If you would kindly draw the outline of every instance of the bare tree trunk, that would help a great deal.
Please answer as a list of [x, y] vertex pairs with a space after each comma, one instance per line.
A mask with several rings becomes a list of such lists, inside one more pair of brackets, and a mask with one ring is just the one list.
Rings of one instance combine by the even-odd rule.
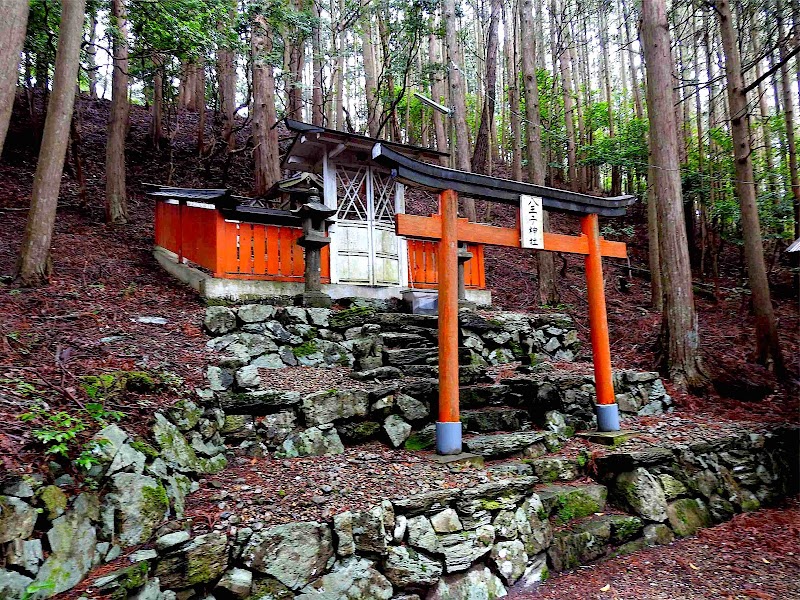
[[0, 155], [2, 151], [12, 112], [17, 86], [20, 55], [25, 38], [29, 8], [29, 2], [12, 0], [0, 3], [0, 21], [3, 25], [0, 29]]
[[[570, 189], [578, 190], [577, 162], [573, 102], [572, 76], [569, 53], [568, 49], [572, 42], [567, 33], [567, 28], [558, 22], [563, 33], [561, 41], [561, 46], [558, 50], [559, 69], [561, 74], [563, 95], [565, 128], [567, 140], [568, 180]], [[558, 14], [556, 0], [552, 0], [553, 13]]]
[[[798, 177], [798, 165], [794, 127], [794, 101], [787, 57], [788, 53], [785, 43], [780, 43], [779, 50], [781, 81], [784, 109], [784, 115], [791, 187], [793, 199], [794, 225], [794, 239], [800, 238], [800, 177]], [[778, 38], [784, 41], [785, 35], [780, 3], [778, 3], [777, 11], [778, 17]]]
[[313, 70], [312, 85], [312, 124], [321, 126], [323, 125], [325, 110], [323, 92], [323, 78], [322, 45], [319, 23], [320, 15], [319, 7], [316, 0], [312, 0], [312, 9], [315, 23], [312, 30], [312, 66]]
[[[428, 42], [429, 46], [429, 62], [434, 64], [436, 68], [431, 71], [431, 87], [433, 99], [438, 103], [446, 104], [444, 83], [442, 73], [444, 66], [444, 62], [441, 51], [441, 45], [438, 39], [434, 33], [430, 33]], [[446, 152], [448, 148], [448, 142], [444, 119], [442, 114], [435, 110], [431, 112], [436, 142], [436, 146], [439, 151]], [[447, 166], [448, 161], [447, 157], [442, 157], [441, 162], [443, 166]]]
[[96, 42], [97, 36], [96, 32], [97, 26], [97, 12], [94, 8], [90, 14], [89, 31], [89, 40], [86, 47], [87, 65], [87, 74], [89, 85], [89, 93], [91, 98], [97, 99], [97, 70], [96, 59], [97, 49]]
[[198, 61], [195, 81], [196, 87], [194, 97], [198, 114], [197, 145], [198, 155], [204, 153], [204, 139], [206, 116], [206, 88], [205, 65], [203, 60]]
[[502, 0], [492, 0], [490, 21], [487, 41], [486, 56], [486, 94], [481, 116], [480, 126], [476, 137], [471, 166], [473, 172], [487, 174], [487, 161], [493, 144], [490, 140], [493, 129], [496, 95], [497, 58], [499, 21], [502, 8]]
[[758, 362], [765, 364], [773, 363], [776, 372], [783, 372], [784, 364], [778, 336], [765, 265], [755, 190], [751, 152], [747, 102], [738, 47], [729, 0], [715, 0], [714, 4], [720, 26], [720, 31], [725, 58], [728, 97], [731, 120], [736, 178], [736, 190], [740, 203], [745, 255], [756, 325], [756, 353]]
[[657, 205], [655, 175], [656, 170], [653, 166], [652, 154], [650, 154], [648, 170], [647, 209], [648, 243], [648, 262], [651, 275], [651, 306], [658, 312], [663, 311], [663, 296], [659, 237], [660, 237]]
[[158, 148], [162, 137], [163, 92], [163, 57], [159, 54], [154, 54], [152, 59], [154, 68], [153, 85], [153, 103], [151, 109], [151, 120], [149, 134], [150, 142], [154, 148]]
[[[541, 125], [539, 109], [539, 94], [536, 73], [536, 49], [533, 44], [534, 36], [533, 11], [532, 0], [520, 0], [520, 24], [522, 73], [526, 102], [528, 173], [529, 182], [543, 186], [545, 179], [545, 169], [541, 138]], [[540, 302], [544, 305], [554, 305], [558, 303], [559, 297], [555, 282], [555, 268], [552, 253], [540, 252], [536, 254], [538, 269], [538, 289]], [[545, 212], [544, 224], [545, 230], [549, 230], [549, 219]]]
[[372, 41], [372, 20], [370, 12], [366, 12], [362, 21], [361, 26], [365, 87], [367, 107], [367, 132], [370, 137], [376, 138], [379, 134], [380, 117], [376, 92], [377, 80], [375, 53]]
[[643, 0], [642, 7], [641, 36], [647, 71], [647, 95], [648, 113], [651, 125], [650, 145], [655, 203], [659, 221], [659, 238], [664, 304], [662, 327], [662, 344], [670, 376], [677, 385], [685, 389], [704, 388], [706, 381], [700, 362], [698, 321], [694, 306], [690, 263], [682, 203], [677, 124], [672, 106], [672, 65], [666, 7], [662, 0]]
[[111, 18], [116, 27], [117, 34], [114, 38], [113, 51], [112, 99], [108, 127], [106, 155], [106, 222], [123, 225], [128, 219], [126, 180], [125, 142], [129, 109], [128, 98], [128, 30], [126, 10], [123, 0], [112, 0]]
[[79, 205], [81, 209], [86, 209], [88, 205], [87, 190], [87, 184], [85, 170], [84, 161], [81, 151], [81, 139], [82, 127], [80, 90], [77, 84], [75, 92], [76, 96], [70, 127], [70, 146], [75, 172], [75, 176], [78, 188]]
[[[336, 127], [340, 130], [345, 131], [344, 108], [344, 94], [345, 68], [344, 49], [346, 42], [346, 34], [343, 29], [338, 36], [339, 42], [336, 63], [336, 95], [335, 99]], [[343, 18], [345, 5], [344, 0], [339, 0], [339, 18]]]
[[261, 197], [281, 177], [278, 150], [278, 139], [277, 130], [273, 127], [277, 120], [275, 104], [275, 86], [273, 68], [268, 60], [273, 48], [273, 34], [265, 18], [261, 15], [256, 15], [253, 20], [251, 39], [253, 96], [253, 128], [255, 168], [255, 194]]
[[[217, 49], [217, 67], [220, 101], [220, 109], [223, 121], [222, 137], [229, 151], [236, 149], [236, 140], [233, 134], [236, 104], [236, 82], [235, 51], [227, 40]], [[229, 2], [228, 16], [231, 22], [235, 21], [236, 13], [236, 2]], [[221, 31], [225, 29], [226, 23], [221, 22], [218, 26]]]
[[[576, 160], [580, 157], [582, 153], [579, 149], [586, 139], [583, 111], [582, 100], [581, 85], [579, 73], [580, 69], [578, 64], [577, 53], [574, 43], [569, 46], [571, 62], [573, 67], [573, 78], [575, 97], [575, 107], [576, 111], [578, 128], [577, 137]], [[588, 173], [586, 164], [579, 164], [577, 171], [577, 190], [580, 192], [585, 192], [587, 188]]]
[[[295, 27], [285, 39], [290, 40], [288, 44], [288, 68], [287, 91], [287, 116], [294, 119], [303, 120], [303, 81], [304, 49], [305, 41], [299, 29]], [[292, 0], [291, 4], [294, 11], [299, 12], [303, 9], [303, 0]]]
[[506, 60], [506, 65], [512, 145], [512, 179], [522, 181], [522, 130], [520, 116], [520, 100], [516, 37], [517, 9], [514, 1], [511, 6], [505, 13], [504, 34], [505, 34], [504, 49]]
[[[609, 53], [608, 24], [607, 9], [601, 8], [600, 15], [600, 40], [604, 91], [607, 107], [609, 126], [609, 138], [615, 137], [615, 130], [613, 101], [611, 89], [611, 82]], [[620, 168], [617, 164], [610, 167], [612, 172], [611, 189], [612, 195], [621, 195], [621, 177]]]
[[51, 271], [50, 252], [62, 174], [69, 138], [70, 127], [76, 94], [75, 87], [80, 61], [80, 46], [83, 35], [85, 0], [74, 0], [64, 4], [62, 8], [53, 88], [48, 107], [42, 143], [33, 184], [31, 203], [25, 232], [20, 253], [18, 276], [24, 285], [32, 286], [46, 282]]
[[[450, 91], [450, 98], [454, 108], [453, 114], [456, 148], [456, 165], [459, 170], [470, 171], [469, 130], [466, 118], [466, 89], [462, 75], [463, 63], [459, 49], [458, 28], [455, 0], [444, 0], [443, 5], [448, 63], [448, 80]], [[463, 203], [465, 215], [470, 221], [475, 221], [477, 217], [473, 199], [465, 199]]]
[[631, 86], [633, 93], [635, 117], [642, 120], [644, 118], [641, 94], [641, 90], [639, 86], [637, 69], [634, 60], [634, 54], [629, 22], [631, 16], [626, 6], [625, 0], [622, 0], [623, 19], [626, 43], [629, 60], [631, 82]]

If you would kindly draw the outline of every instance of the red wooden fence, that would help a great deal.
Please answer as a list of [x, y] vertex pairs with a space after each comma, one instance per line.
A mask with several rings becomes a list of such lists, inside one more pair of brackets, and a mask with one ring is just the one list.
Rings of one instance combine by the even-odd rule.
[[[185, 259], [213, 273], [214, 277], [279, 281], [302, 281], [305, 267], [303, 250], [295, 241], [303, 234], [300, 228], [284, 226], [232, 222], [226, 221], [221, 213], [215, 209], [158, 201], [156, 207], [156, 219], [155, 234], [156, 244], [177, 254], [179, 259]], [[328, 247], [323, 247], [321, 259], [321, 277], [323, 283], [330, 283], [330, 263]]]
[[[158, 200], [156, 204], [155, 244], [176, 254], [179, 260], [187, 260], [209, 271], [218, 278], [302, 282], [304, 274], [304, 251], [295, 241], [302, 235], [302, 229], [294, 227], [227, 221], [217, 209]], [[409, 287], [428, 289], [437, 287], [437, 242], [408, 239]], [[483, 245], [467, 244], [473, 258], [465, 263], [465, 283], [468, 288], [485, 289], [485, 279]], [[321, 278], [323, 283], [330, 283], [330, 255], [328, 247], [323, 247], [321, 259]]]
[[[438, 242], [409, 239], [407, 243], [409, 260], [408, 259], [409, 287], [428, 289], [437, 287], [438, 281]], [[467, 249], [474, 256], [464, 264], [464, 272], [465, 286], [468, 288], [485, 289], [484, 250], [484, 245], [468, 244]]]

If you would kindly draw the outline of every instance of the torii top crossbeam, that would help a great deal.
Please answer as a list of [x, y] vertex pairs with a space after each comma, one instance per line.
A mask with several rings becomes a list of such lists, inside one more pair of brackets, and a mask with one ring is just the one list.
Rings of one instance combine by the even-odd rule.
[[[398, 235], [438, 240], [439, 306], [439, 418], [436, 425], [437, 451], [441, 454], [461, 453], [461, 424], [459, 419], [458, 322], [458, 243], [464, 241], [583, 254], [585, 258], [590, 327], [597, 398], [598, 428], [603, 431], [619, 430], [619, 416], [613, 388], [608, 330], [601, 257], [626, 257], [625, 244], [603, 240], [599, 234], [599, 216], [614, 217], [623, 216], [636, 199], [632, 195], [606, 198], [451, 169], [423, 162], [419, 158], [437, 159], [441, 154], [429, 149], [385, 142], [286, 119], [286, 126], [297, 134], [284, 162], [284, 167], [307, 171], [316, 160], [314, 154], [324, 148], [326, 158], [348, 152], [350, 160], [381, 166], [404, 184], [437, 192], [439, 196], [439, 215], [425, 217], [397, 214], [396, 229]], [[458, 193], [474, 198], [520, 206], [520, 219], [516, 228], [493, 227], [458, 219]], [[542, 209], [581, 216], [581, 236], [567, 236], [543, 232]]]

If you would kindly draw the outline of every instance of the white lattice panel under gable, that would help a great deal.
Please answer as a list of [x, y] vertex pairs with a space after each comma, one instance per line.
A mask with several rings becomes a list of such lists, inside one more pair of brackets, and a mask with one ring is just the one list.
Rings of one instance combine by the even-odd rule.
[[372, 170], [372, 187], [374, 199], [374, 209], [375, 221], [381, 222], [394, 223], [395, 207], [395, 182], [389, 175]]
[[368, 167], [359, 167], [355, 169], [349, 169], [338, 165], [336, 169], [337, 187], [337, 195], [339, 199], [339, 210], [337, 214], [337, 220], [360, 221], [367, 221], [370, 216], [367, 183]]

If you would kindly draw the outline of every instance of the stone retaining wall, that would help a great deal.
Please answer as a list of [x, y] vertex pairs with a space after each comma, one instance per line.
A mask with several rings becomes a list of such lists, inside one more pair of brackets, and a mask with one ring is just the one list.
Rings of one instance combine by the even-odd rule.
[[[182, 519], [186, 495], [197, 489], [199, 477], [221, 471], [227, 464], [224, 441], [219, 433], [225, 417], [218, 409], [203, 410], [190, 401], [181, 401], [163, 414], [157, 412], [152, 434], [156, 447], [143, 440], [134, 438], [116, 425], [109, 425], [92, 438], [100, 442], [94, 450], [98, 463], [91, 468], [85, 482], [85, 491], [71, 500], [59, 485], [45, 485], [40, 474], [27, 476], [4, 487], [0, 496], [0, 565], [0, 600], [23, 598], [27, 589], [31, 598], [44, 598], [70, 589], [79, 583], [91, 569], [120, 556], [124, 548], [149, 542], [167, 519]], [[141, 563], [132, 568], [129, 574], [136, 588], [147, 580], [147, 564]], [[189, 540], [190, 534], [182, 530], [174, 543]], [[67, 489], [75, 483], [65, 475], [61, 485]], [[157, 556], [156, 550], [147, 550], [140, 556], [150, 558]]]
[[[359, 306], [344, 310], [254, 304], [237, 307], [214, 306], [208, 308], [204, 324], [207, 331], [217, 337], [207, 345], [220, 354], [219, 364], [226, 372], [214, 374], [214, 379], [220, 387], [232, 384], [236, 373], [244, 367], [281, 368], [292, 366], [325, 366], [344, 365], [360, 371], [389, 365], [403, 369], [411, 365], [436, 364], [437, 320], [435, 316], [380, 312], [369, 306]], [[460, 318], [461, 326], [462, 364], [497, 365], [538, 355], [560, 361], [572, 361], [580, 345], [570, 316], [561, 314], [531, 315], [499, 311], [486, 318], [463, 311]]]
[[[602, 484], [542, 485], [534, 475], [489, 482], [469, 489], [445, 489], [408, 498], [386, 500], [368, 511], [339, 513], [327, 522], [295, 522], [254, 531], [223, 522], [194, 537], [177, 522], [172, 532], [160, 532], [153, 548], [136, 552], [134, 564], [96, 579], [92, 585], [122, 598], [165, 600], [213, 597], [272, 599], [450, 598], [497, 597], [518, 581], [533, 585], [548, 573], [696, 533], [699, 528], [729, 519], [736, 512], [752, 510], [797, 490], [798, 428], [780, 428], [765, 434], [745, 433], [708, 443], [613, 453], [597, 460], [591, 468]], [[186, 476], [186, 491], [192, 486], [188, 477], [203, 473], [186, 449], [174, 453], [175, 441], [195, 430], [203, 416], [192, 426], [182, 418], [157, 420], [156, 440], [169, 434], [174, 444], [163, 447], [160, 458], [142, 452], [117, 429], [105, 430], [106, 437], [120, 442], [108, 445], [103, 482], [114, 487], [103, 499], [88, 491], [71, 502], [53, 502], [47, 489], [22, 481], [3, 490], [0, 540], [4, 545], [7, 566], [0, 573], [0, 597], [18, 598], [33, 579], [43, 585], [55, 579], [56, 585], [33, 594], [42, 598], [75, 585], [92, 566], [111, 559], [120, 549], [149, 539], [160, 522], [178, 511], [178, 499], [170, 490], [170, 477]], [[31, 536], [39, 520], [50, 523], [47, 535], [51, 552], [42, 565], [42, 542]], [[607, 498], [633, 513], [594, 515], [603, 512]]]

